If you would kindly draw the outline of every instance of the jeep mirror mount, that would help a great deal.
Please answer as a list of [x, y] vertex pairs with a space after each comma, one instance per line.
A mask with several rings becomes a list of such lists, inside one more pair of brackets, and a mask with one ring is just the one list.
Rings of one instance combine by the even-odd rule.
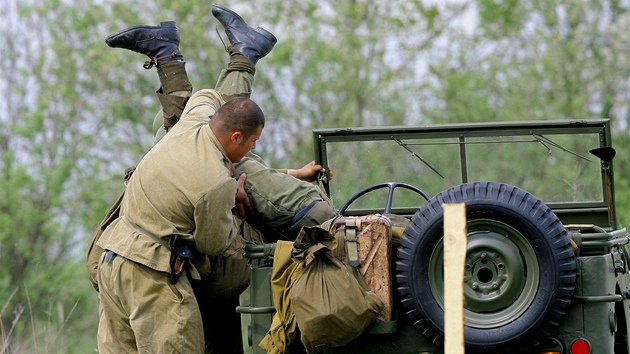
[[609, 162], [614, 158], [616, 154], [616, 150], [614, 148], [607, 146], [593, 149], [592, 148], [589, 152], [600, 159], [603, 162], [607, 164]]

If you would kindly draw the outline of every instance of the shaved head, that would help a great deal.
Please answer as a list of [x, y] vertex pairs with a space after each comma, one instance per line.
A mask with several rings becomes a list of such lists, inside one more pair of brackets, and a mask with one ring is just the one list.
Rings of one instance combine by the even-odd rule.
[[265, 123], [265, 118], [261, 109], [255, 102], [248, 98], [242, 97], [237, 97], [228, 101], [217, 110], [210, 121], [210, 125], [215, 133], [219, 135], [226, 135], [236, 131], [240, 131], [245, 139], [249, 138], [253, 134], [257, 133], [260, 128], [264, 127]]

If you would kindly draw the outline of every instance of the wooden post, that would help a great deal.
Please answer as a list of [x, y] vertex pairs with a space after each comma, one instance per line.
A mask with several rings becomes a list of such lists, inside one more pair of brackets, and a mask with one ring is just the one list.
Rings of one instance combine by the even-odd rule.
[[443, 244], [444, 252], [444, 289], [445, 311], [445, 353], [454, 354], [465, 353], [463, 330], [464, 330], [463, 311], [464, 300], [463, 295], [463, 282], [466, 253], [467, 238], [465, 204], [460, 203], [456, 204], [444, 204], [444, 240]]

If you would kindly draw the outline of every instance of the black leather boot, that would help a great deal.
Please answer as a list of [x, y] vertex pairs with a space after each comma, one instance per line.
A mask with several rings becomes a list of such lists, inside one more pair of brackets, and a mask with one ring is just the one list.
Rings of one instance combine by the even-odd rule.
[[231, 46], [239, 51], [255, 65], [257, 61], [265, 56], [270, 52], [277, 41], [276, 37], [271, 33], [264, 29], [259, 27], [255, 29], [247, 25], [245, 21], [236, 13], [229, 9], [216, 4], [211, 7], [213, 15], [223, 26], [230, 42]]
[[111, 35], [106, 38], [106, 44], [113, 48], [124, 48], [138, 53], [147, 55], [151, 60], [146, 62], [144, 66], [147, 69], [172, 60], [182, 60], [183, 57], [179, 51], [179, 46], [180, 38], [178, 30], [174, 21], [161, 22], [159, 26], [134, 26], [120, 31]]

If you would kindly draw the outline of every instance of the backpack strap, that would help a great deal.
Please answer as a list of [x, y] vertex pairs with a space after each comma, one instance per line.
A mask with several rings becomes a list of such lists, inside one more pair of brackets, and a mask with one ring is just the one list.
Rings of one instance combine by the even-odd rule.
[[348, 264], [353, 267], [358, 267], [359, 265], [357, 246], [358, 234], [356, 218], [349, 218], [345, 220], [345, 232], [344, 239], [346, 242], [347, 253], [348, 259]]

